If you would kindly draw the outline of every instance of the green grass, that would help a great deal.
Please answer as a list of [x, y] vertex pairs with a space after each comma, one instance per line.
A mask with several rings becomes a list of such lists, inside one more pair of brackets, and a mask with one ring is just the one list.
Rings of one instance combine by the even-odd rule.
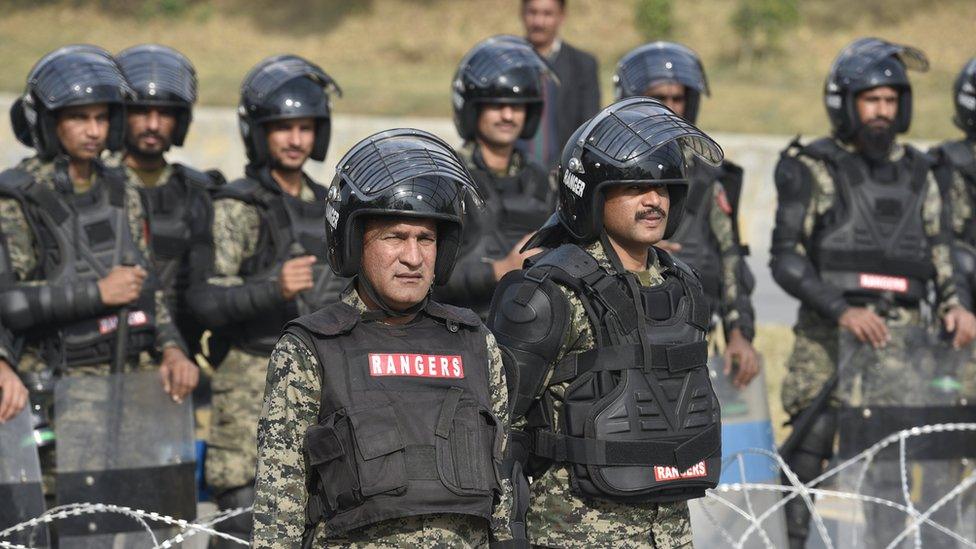
[[[347, 94], [334, 105], [338, 112], [430, 116], [450, 115], [449, 84], [457, 61], [475, 41], [497, 32], [521, 33], [517, 0], [235, 0], [90, 0], [54, 1], [0, 0], [0, 91], [21, 91], [27, 71], [40, 55], [60, 45], [73, 42], [92, 42], [114, 51], [138, 42], [156, 41], [175, 46], [187, 54], [198, 67], [202, 104], [234, 105], [241, 77], [253, 63], [270, 54], [289, 51], [314, 59], [339, 81]], [[739, 44], [728, 22], [734, 0], [674, 1], [675, 36], [702, 54], [714, 93], [703, 105], [701, 124], [709, 130], [763, 133], [821, 133], [827, 129], [821, 101], [822, 80], [836, 51], [857, 36], [875, 35], [920, 46], [932, 57], [933, 71], [913, 75], [917, 93], [913, 137], [937, 139], [957, 134], [951, 123], [950, 85], [955, 73], [970, 56], [976, 55], [976, 2], [965, 0], [917, 3], [902, 0], [849, 2], [840, 0], [813, 0], [801, 3], [801, 25], [782, 42], [780, 53], [745, 65], [733, 60]], [[624, 0], [572, 0], [564, 34], [567, 40], [595, 53], [600, 61], [604, 103], [611, 99], [610, 79], [615, 61], [625, 52], [643, 41], [634, 27], [634, 2]], [[889, 11], [874, 12], [885, 4]]]

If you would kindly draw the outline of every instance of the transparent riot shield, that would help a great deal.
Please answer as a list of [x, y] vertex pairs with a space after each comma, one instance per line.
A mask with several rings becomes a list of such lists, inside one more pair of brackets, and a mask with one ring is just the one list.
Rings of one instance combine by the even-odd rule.
[[[0, 531], [37, 517], [44, 513], [45, 509], [37, 444], [35, 440], [29, 408], [25, 408], [20, 414], [0, 425]], [[36, 547], [48, 545], [47, 530], [45, 526], [41, 525], [36, 528], [30, 528], [1, 537], [0, 541], [16, 544]]]
[[[196, 494], [194, 479], [195, 463], [192, 406], [188, 399], [179, 405], [163, 392], [158, 374], [153, 371], [103, 376], [71, 377], [60, 380], [55, 389], [55, 427], [57, 443], [57, 468], [56, 489], [58, 505], [77, 503], [112, 504], [187, 520], [195, 518]], [[152, 547], [146, 526], [150, 527], [160, 542], [173, 534], [164, 523], [149, 521], [144, 525], [130, 516], [116, 513], [96, 513], [70, 518], [58, 523], [59, 547]]]
[[[721, 547], [738, 546], [750, 548], [785, 547], [787, 542], [783, 509], [765, 513], [782, 498], [778, 491], [746, 489], [739, 491], [721, 491], [721, 484], [778, 484], [780, 470], [774, 458], [761, 451], [776, 453], [763, 371], [746, 387], [740, 390], [733, 386], [731, 378], [723, 373], [724, 361], [721, 356], [714, 356], [708, 361], [712, 384], [721, 404], [723, 469], [719, 489], [713, 493], [724, 501], [706, 498], [691, 501], [690, 506], [695, 547]], [[754, 519], [763, 518], [758, 524], [739, 513], [733, 506]]]
[[976, 523], [973, 502], [975, 476], [970, 462], [976, 455], [976, 432], [953, 429], [948, 425], [976, 422], [976, 410], [963, 390], [971, 349], [955, 350], [939, 335], [920, 327], [891, 327], [891, 341], [880, 350], [861, 343], [845, 330], [840, 335], [837, 397], [841, 400], [837, 465], [846, 463], [833, 479], [834, 489], [855, 496], [845, 499], [847, 508], [837, 530], [837, 547], [952, 548], [974, 545], [973, 528]]

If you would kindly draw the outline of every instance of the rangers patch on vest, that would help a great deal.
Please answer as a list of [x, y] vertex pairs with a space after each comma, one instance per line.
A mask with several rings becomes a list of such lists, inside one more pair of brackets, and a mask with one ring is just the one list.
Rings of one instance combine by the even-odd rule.
[[683, 472], [679, 472], [677, 468], [669, 466], [653, 466], [655, 481], [660, 482], [706, 477], [707, 473], [706, 463], [702, 461]]
[[[99, 332], [102, 335], [113, 332], [118, 328], [118, 315], [104, 317], [98, 320]], [[148, 323], [148, 316], [144, 311], [138, 310], [129, 313], [127, 322], [130, 327], [142, 326]]]
[[582, 198], [585, 187], [585, 183], [569, 171], [566, 171], [562, 182], [575, 194]]
[[888, 291], [900, 293], [906, 293], [909, 288], [909, 282], [906, 277], [892, 276], [870, 273], [860, 273], [859, 278], [859, 284], [861, 288], [880, 291]]
[[438, 355], [403, 353], [370, 353], [368, 356], [370, 377], [385, 377], [390, 376], [459, 379], [464, 378], [463, 358], [459, 355]]

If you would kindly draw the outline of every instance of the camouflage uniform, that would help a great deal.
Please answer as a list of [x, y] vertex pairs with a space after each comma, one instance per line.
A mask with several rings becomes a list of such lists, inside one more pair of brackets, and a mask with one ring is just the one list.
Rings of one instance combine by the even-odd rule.
[[[686, 501], [667, 504], [641, 503], [621, 503], [581, 498], [572, 493], [568, 464], [555, 464], [530, 484], [530, 502], [526, 521], [528, 537], [533, 544], [549, 547], [588, 547], [647, 548], [660, 549], [692, 546], [689, 511]], [[581, 300], [572, 290], [560, 285], [570, 304], [571, 322], [557, 353], [550, 362], [548, 376], [565, 355], [595, 349], [593, 330]], [[642, 286], [651, 287], [664, 283], [656, 254], [650, 253], [648, 269], [636, 274]], [[566, 382], [545, 388], [552, 394], [554, 403], [550, 425], [559, 425], [563, 394], [570, 383]], [[603, 269], [611, 273], [615, 272], [601, 244], [597, 242], [587, 248]], [[517, 420], [513, 428], [524, 427], [526, 421], [522, 418]]]
[[[782, 404], [789, 415], [797, 414], [809, 405], [836, 370], [838, 355], [838, 327], [835, 321], [821, 315], [805, 304], [801, 304], [797, 322], [794, 327], [795, 341], [792, 353], [788, 361], [788, 372], [782, 387]], [[941, 317], [953, 306], [959, 305], [949, 245], [932, 242], [946, 229], [943, 218], [942, 199], [934, 175], [929, 171], [924, 191], [925, 197], [922, 212], [925, 233], [931, 244], [932, 263], [935, 269], [935, 285], [943, 290], [938, 295], [937, 312]], [[796, 155], [812, 175], [813, 184], [802, 225], [802, 243], [797, 245], [795, 253], [805, 256], [817, 223], [833, 206], [835, 198], [835, 184], [825, 163], [812, 159], [805, 155]], [[912, 324], [922, 322], [918, 311], [895, 306], [887, 314], [887, 322], [893, 326]], [[905, 153], [904, 146], [896, 144], [889, 155], [889, 160], [896, 163]], [[848, 150], [853, 150], [847, 145], [841, 145]]]
[[[208, 445], [205, 476], [207, 484], [218, 491], [250, 485], [254, 479], [257, 456], [257, 429], [268, 366], [268, 357], [249, 353], [232, 346], [213, 376], [212, 422]], [[242, 263], [256, 253], [262, 222], [258, 207], [230, 198], [214, 200], [213, 240], [215, 245], [212, 277], [207, 280], [208, 284], [230, 286], [243, 284], [243, 279], [239, 275]], [[311, 188], [304, 182], [298, 198], [311, 203], [315, 198]]]
[[[322, 387], [318, 358], [296, 337], [286, 333], [278, 342], [270, 360], [264, 402], [258, 430], [259, 450], [254, 511], [253, 547], [295, 547], [300, 544], [305, 527], [305, 510], [308, 499], [307, 489], [312, 473], [306, 462], [304, 443], [306, 430], [317, 423]], [[327, 539], [322, 524], [316, 531], [313, 547], [367, 548], [392, 547], [486, 547], [489, 542], [489, 529], [494, 540], [510, 539], [508, 522], [511, 512], [511, 484], [504, 478], [501, 499], [496, 505], [490, 527], [475, 517], [459, 515], [428, 515], [389, 520], [352, 531], [340, 539]], [[493, 412], [507, 433], [509, 424], [508, 393], [500, 351], [491, 334], [486, 338], [489, 360], [490, 394]], [[343, 301], [363, 312], [367, 310], [355, 290], [350, 289], [343, 297]]]

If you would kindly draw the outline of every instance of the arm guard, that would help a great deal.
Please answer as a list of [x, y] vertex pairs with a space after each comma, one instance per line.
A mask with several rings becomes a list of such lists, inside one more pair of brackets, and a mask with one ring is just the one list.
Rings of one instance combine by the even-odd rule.
[[796, 250], [804, 239], [803, 222], [811, 199], [812, 187], [812, 177], [807, 168], [797, 159], [784, 155], [780, 159], [775, 172], [778, 200], [775, 225], [772, 238], [770, 266], [774, 280], [789, 294], [827, 318], [837, 320], [848, 306], [840, 290], [820, 280], [819, 276], [809, 258]]
[[956, 284], [957, 294], [963, 306], [972, 311], [973, 309], [973, 287], [976, 280], [976, 249], [964, 242], [957, 240], [952, 243], [952, 253], [954, 272], [956, 279]]
[[755, 287], [755, 278], [744, 257], [739, 246], [737, 250], [739, 256], [737, 266], [737, 287], [736, 298], [731, 307], [738, 312], [738, 321], [724, 324], [723, 328], [726, 336], [734, 329], [738, 328], [748, 340], [752, 341], [755, 335], [755, 313], [751, 299], [751, 295]]
[[212, 328], [220, 327], [258, 316], [281, 305], [284, 301], [278, 281], [273, 279], [263, 281], [249, 282], [234, 286], [222, 286], [206, 283], [199, 283], [191, 287], [188, 294], [190, 309], [203, 325]]
[[41, 326], [71, 322], [100, 315], [109, 309], [102, 302], [96, 281], [87, 281], [69, 286], [49, 285], [14, 285], [6, 287], [0, 295], [0, 313], [6, 326], [15, 331], [22, 331]]

